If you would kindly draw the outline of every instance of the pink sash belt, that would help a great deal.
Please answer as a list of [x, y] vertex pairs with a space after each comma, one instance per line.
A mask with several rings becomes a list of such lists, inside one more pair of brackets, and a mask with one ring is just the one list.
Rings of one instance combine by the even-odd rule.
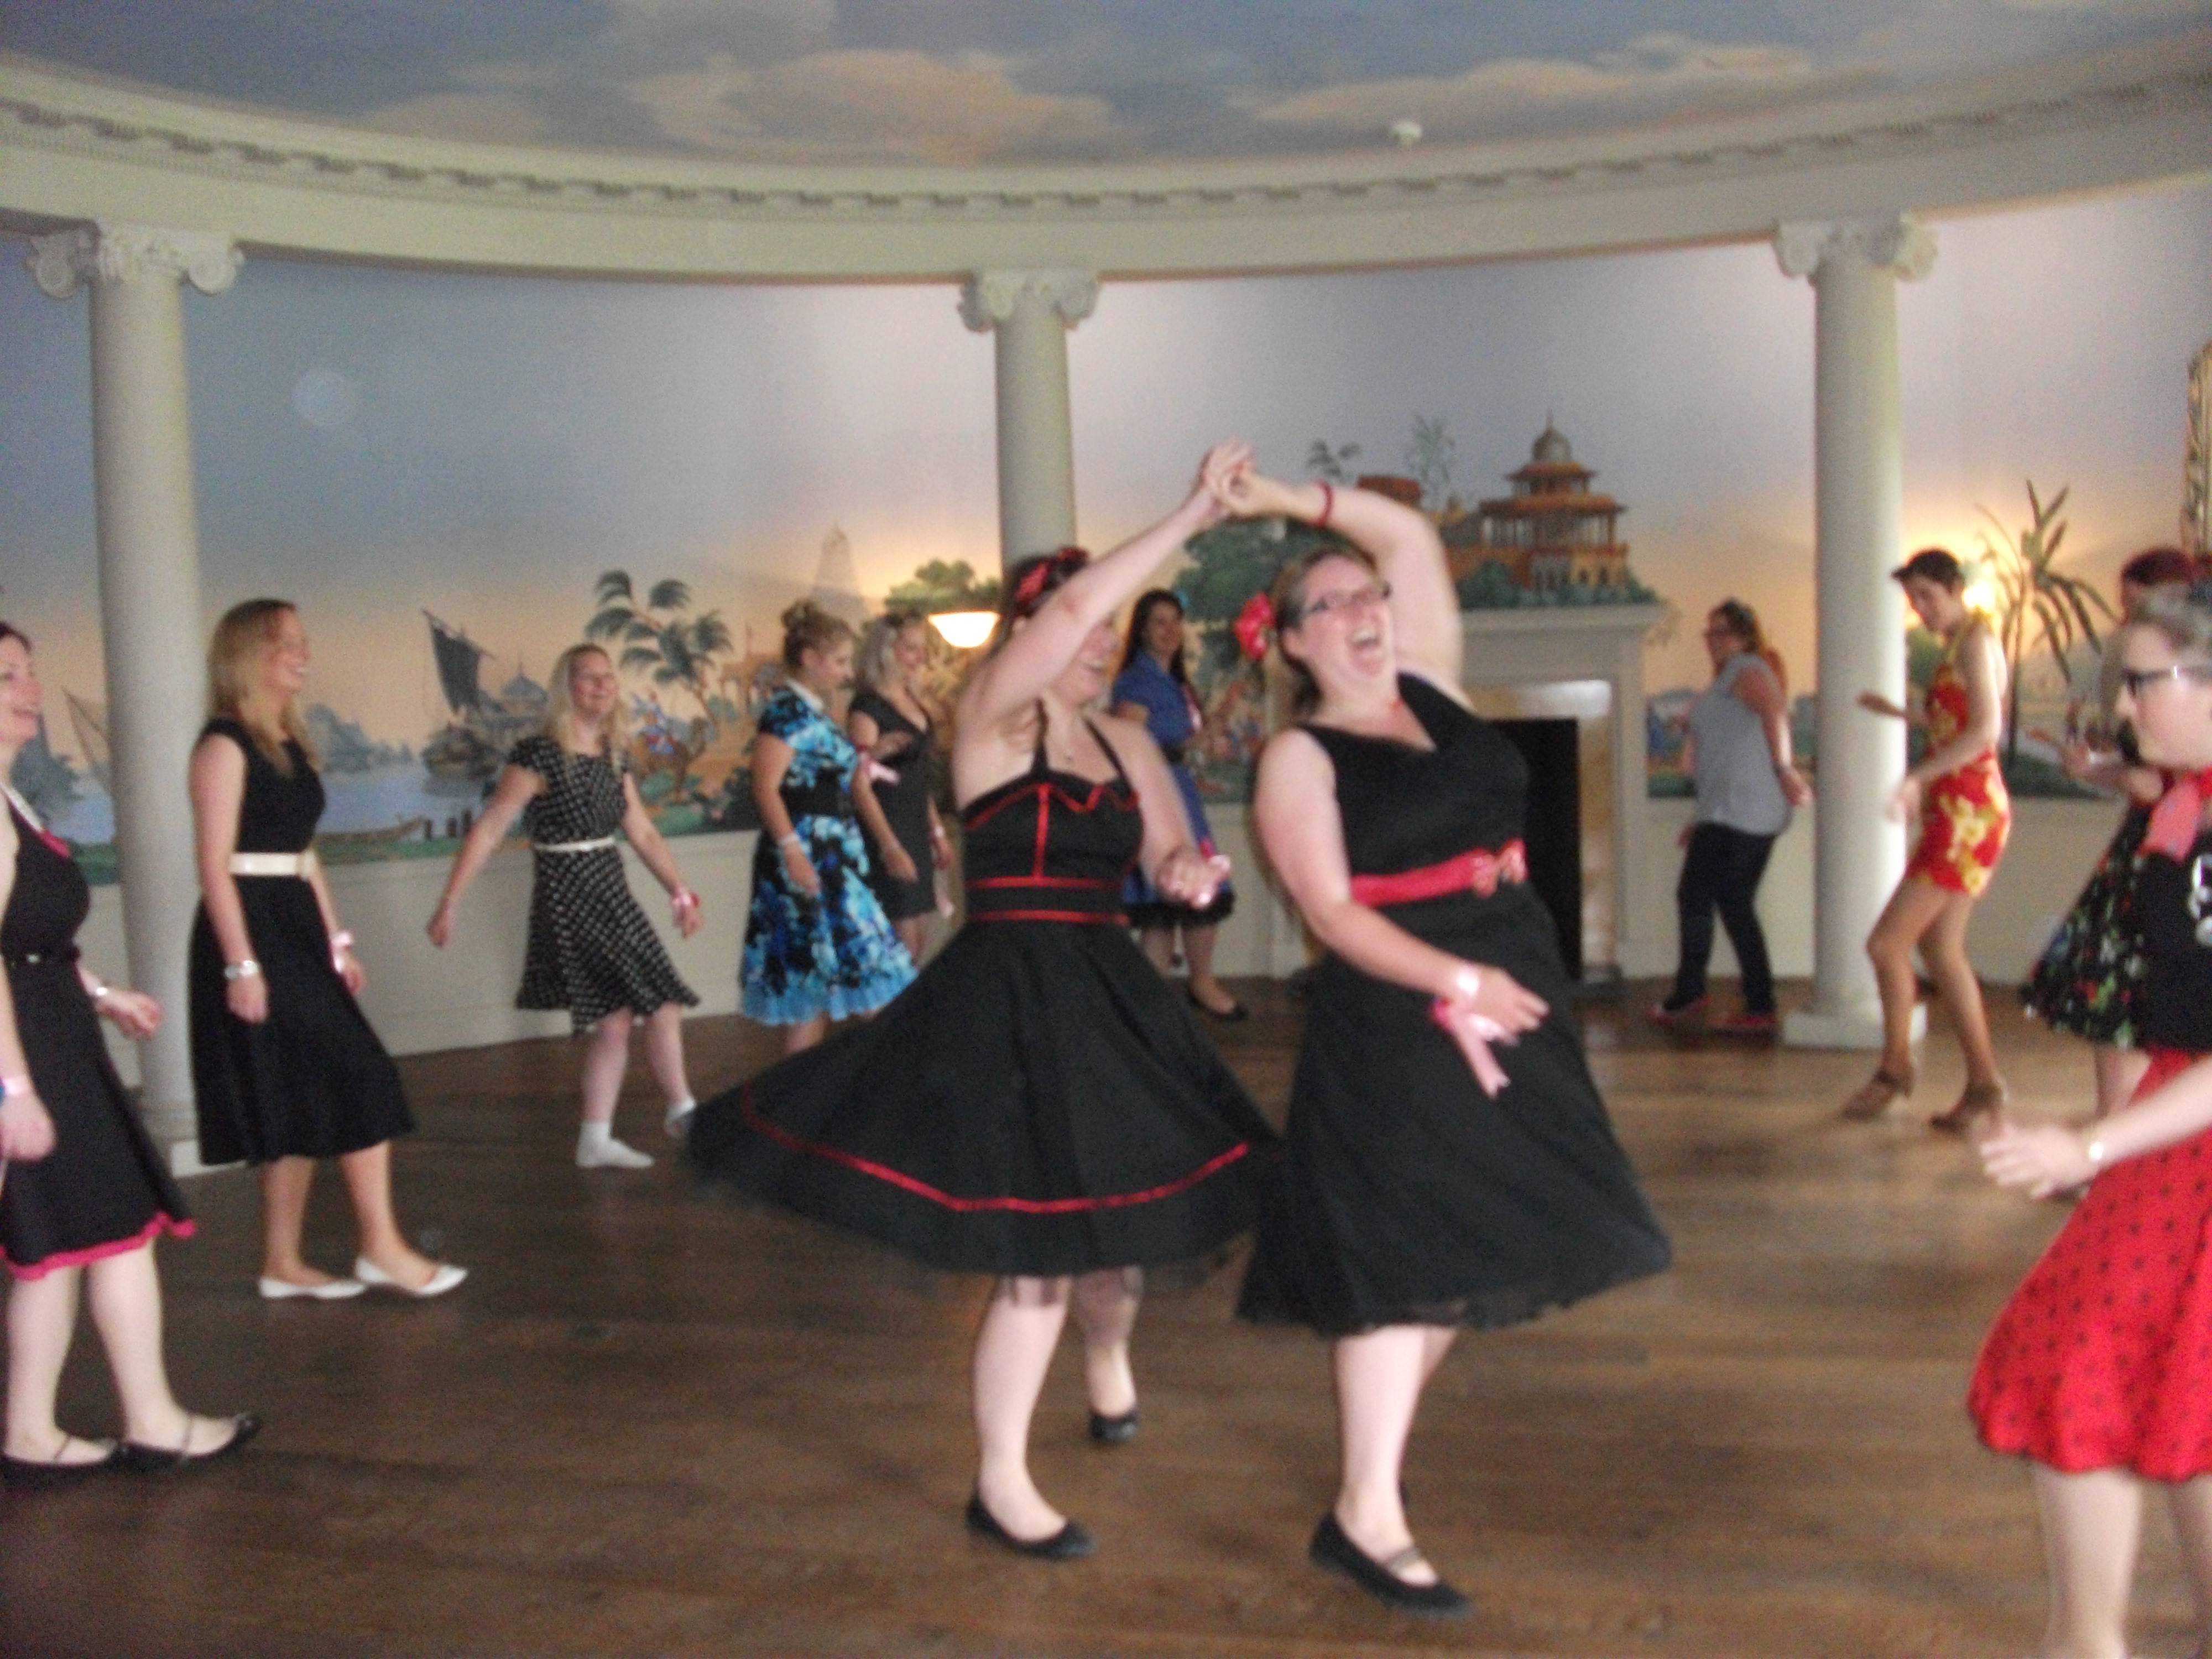
[[1478, 848], [1435, 865], [1389, 875], [1354, 875], [1350, 883], [1351, 896], [1356, 902], [1372, 907], [1408, 903], [1469, 890], [1484, 898], [1493, 896], [1501, 883], [1519, 884], [1528, 879], [1524, 842], [1517, 838], [1494, 852]]

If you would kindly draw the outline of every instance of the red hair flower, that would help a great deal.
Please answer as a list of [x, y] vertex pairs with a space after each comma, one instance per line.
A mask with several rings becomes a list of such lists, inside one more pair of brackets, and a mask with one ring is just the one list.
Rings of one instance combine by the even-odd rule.
[[1263, 591], [1254, 594], [1239, 612], [1233, 624], [1233, 631], [1245, 656], [1251, 661], [1258, 662], [1265, 656], [1275, 629], [1276, 615], [1269, 596]]

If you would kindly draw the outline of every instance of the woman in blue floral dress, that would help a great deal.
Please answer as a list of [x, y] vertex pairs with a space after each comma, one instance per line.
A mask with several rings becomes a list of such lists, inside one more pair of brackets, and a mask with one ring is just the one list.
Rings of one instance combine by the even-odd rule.
[[861, 825], [890, 857], [902, 857], [854, 745], [826, 711], [827, 699], [852, 681], [854, 641], [850, 627], [806, 599], [785, 611], [783, 659], [790, 678], [757, 717], [751, 784], [763, 827], [756, 849], [753, 893], [741, 971], [741, 1011], [761, 1023], [784, 1026], [787, 1054], [819, 1043], [830, 1020], [873, 1012], [914, 979], [914, 964], [866, 881], [869, 862]]

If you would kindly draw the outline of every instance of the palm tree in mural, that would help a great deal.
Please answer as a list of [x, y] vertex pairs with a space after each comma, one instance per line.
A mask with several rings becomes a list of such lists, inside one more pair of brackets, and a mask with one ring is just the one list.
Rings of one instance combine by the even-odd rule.
[[642, 607], [637, 604], [630, 575], [623, 570], [609, 570], [599, 576], [594, 590], [598, 610], [585, 626], [586, 638], [597, 641], [623, 641], [619, 667], [647, 672], [658, 686], [681, 685], [701, 707], [709, 734], [720, 734], [708, 699], [710, 680], [716, 669], [715, 656], [732, 649], [732, 635], [715, 610], [690, 616], [694, 598], [686, 582], [665, 578], [650, 587]]
[[2021, 665], [2031, 649], [2048, 650], [2063, 672], [2072, 647], [2082, 641], [2094, 647], [2100, 638], [2094, 611], [2112, 623], [2117, 617], [2101, 592], [2089, 583], [2054, 568], [2067, 525], [2059, 516], [2071, 489], [2067, 485], [2045, 503], [2030, 480], [2026, 486], [2031, 510], [2030, 523], [2014, 537], [1985, 507], [1979, 509], [1995, 531], [1978, 532], [1996, 588], [1995, 623], [2008, 669], [2007, 763], [2016, 763], [2021, 733]]

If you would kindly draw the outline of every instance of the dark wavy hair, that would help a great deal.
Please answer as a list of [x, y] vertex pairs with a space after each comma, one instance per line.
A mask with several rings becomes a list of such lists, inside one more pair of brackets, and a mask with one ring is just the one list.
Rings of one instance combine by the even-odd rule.
[[1002, 586], [1001, 619], [990, 647], [994, 653], [1011, 636], [1013, 623], [1035, 615], [1048, 596], [1088, 564], [1091, 555], [1079, 546], [1066, 545], [1049, 552], [1026, 556], [1007, 569]]
[[[1146, 653], [1145, 636], [1152, 612], [1163, 605], [1172, 606], [1180, 617], [1187, 613], [1180, 595], [1169, 589], [1157, 588], [1146, 591], [1136, 602], [1128, 628], [1119, 669], [1125, 672]], [[1167, 667], [1171, 678], [1186, 687], [1189, 684], [1184, 651], [1180, 645]]]
[[2204, 574], [2202, 560], [2169, 544], [2148, 548], [2128, 559], [2120, 568], [2118, 581], [2148, 588], [2172, 584], [2191, 584], [2202, 579]]

